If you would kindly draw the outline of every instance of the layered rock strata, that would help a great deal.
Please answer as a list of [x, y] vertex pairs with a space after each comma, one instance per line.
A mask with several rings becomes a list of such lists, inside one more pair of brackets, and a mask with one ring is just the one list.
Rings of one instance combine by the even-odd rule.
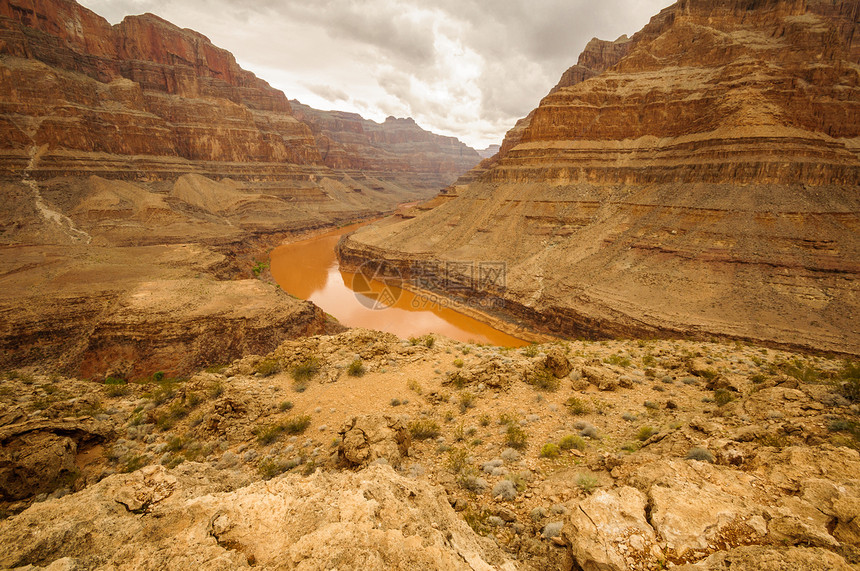
[[439, 265], [449, 285], [475, 284], [474, 275], [461, 271], [488, 260], [505, 265], [506, 281], [471, 293], [501, 299], [509, 317], [558, 334], [574, 336], [715, 335], [856, 354], [860, 351], [860, 332], [857, 328], [860, 208], [860, 59], [857, 52], [857, 2], [715, 2], [692, 0], [675, 3], [629, 40], [592, 52], [601, 56], [580, 60], [607, 69], [592, 77], [571, 72], [509, 136], [500, 153], [437, 198], [437, 207], [410, 220], [391, 220], [359, 231], [340, 245], [341, 260], [348, 266], [375, 259], [408, 279], [418, 263]]
[[472, 151], [455, 140], [430, 134], [405, 119], [376, 126], [365, 144], [347, 149], [343, 166], [325, 162], [312, 129], [295, 116], [286, 95], [239, 66], [232, 55], [195, 31], [182, 29], [154, 15], [130, 16], [115, 26], [71, 0], [1, 0], [0, 5], [0, 228], [3, 291], [0, 295], [0, 367], [54, 360], [77, 374], [96, 375], [118, 368], [136, 376], [158, 370], [179, 374], [208, 362], [229, 360], [248, 352], [266, 352], [290, 336], [324, 331], [329, 326], [322, 312], [252, 279], [251, 267], [265, 259], [265, 252], [286, 237], [390, 212], [399, 204], [428, 197], [479, 161]]

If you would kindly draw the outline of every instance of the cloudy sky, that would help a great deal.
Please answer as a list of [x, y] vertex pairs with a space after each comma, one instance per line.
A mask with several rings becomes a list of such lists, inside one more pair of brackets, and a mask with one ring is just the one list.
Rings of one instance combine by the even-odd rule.
[[78, 0], [114, 24], [129, 14], [155, 13], [181, 27], [195, 29], [235, 55], [239, 64], [285, 92], [287, 96], [317, 108], [353, 111], [379, 122], [389, 115], [414, 118], [425, 129], [457, 137], [477, 149], [501, 142], [505, 132], [539, 103], [592, 37], [611, 39], [638, 31], [658, 11], [674, 2], [670, 0]]

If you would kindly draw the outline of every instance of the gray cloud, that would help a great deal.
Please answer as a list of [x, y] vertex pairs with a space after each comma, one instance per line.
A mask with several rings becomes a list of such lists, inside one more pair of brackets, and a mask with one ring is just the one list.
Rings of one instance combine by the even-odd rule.
[[235, 55], [240, 64], [285, 92], [287, 96], [319, 108], [353, 111], [380, 122], [388, 115], [411, 116], [426, 129], [455, 136], [477, 148], [500, 142], [505, 132], [539, 103], [567, 67], [575, 63], [580, 51], [591, 37], [614, 39], [624, 33], [632, 35], [671, 0], [496, 0], [491, 3], [482, 0], [249, 0], [84, 0], [80, 2], [115, 23], [126, 15], [152, 12], [182, 27], [195, 29]]

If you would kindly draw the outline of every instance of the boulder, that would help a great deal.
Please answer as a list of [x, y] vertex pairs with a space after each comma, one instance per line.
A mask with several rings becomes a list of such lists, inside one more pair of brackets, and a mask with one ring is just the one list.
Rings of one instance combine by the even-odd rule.
[[373, 415], [354, 417], [339, 430], [341, 440], [338, 450], [338, 458], [346, 464], [354, 466], [364, 466], [379, 459], [383, 459], [393, 466], [399, 466], [403, 458], [407, 456], [411, 441], [411, 436], [407, 427], [403, 421], [387, 415], [382, 416]]
[[649, 525], [645, 514], [647, 499], [644, 494], [632, 487], [621, 487], [611, 490], [598, 490], [574, 508], [562, 533], [578, 565], [585, 571], [622, 571], [630, 569], [647, 569], [650, 562], [662, 557], [653, 528]]

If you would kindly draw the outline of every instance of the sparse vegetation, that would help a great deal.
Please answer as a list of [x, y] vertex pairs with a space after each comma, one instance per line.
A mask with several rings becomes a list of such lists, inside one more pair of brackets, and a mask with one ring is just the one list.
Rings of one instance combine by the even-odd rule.
[[366, 369], [361, 359], [357, 358], [350, 363], [347, 368], [347, 372], [349, 376], [358, 377], [362, 376], [366, 373]]
[[321, 369], [321, 362], [315, 357], [310, 357], [292, 368], [291, 375], [294, 381], [301, 384], [305, 383], [313, 378]]
[[516, 423], [509, 423], [506, 430], [504, 443], [505, 445], [517, 450], [524, 450], [527, 446], [528, 436], [524, 430]]
[[719, 406], [723, 406], [734, 400], [735, 398], [732, 392], [727, 389], [719, 388], [714, 391], [714, 402]]
[[537, 389], [549, 392], [554, 392], [560, 387], [560, 381], [550, 370], [545, 367], [539, 367], [530, 375], [526, 378], [526, 382]]
[[619, 355], [618, 354], [614, 354], [604, 359], [604, 362], [608, 364], [624, 367], [626, 368], [632, 365], [631, 361], [628, 357]]
[[582, 415], [590, 413], [590, 408], [586, 402], [582, 399], [575, 396], [571, 397], [564, 403], [571, 415]]
[[647, 440], [658, 432], [654, 427], [647, 425], [641, 427], [637, 432], [636, 438], [640, 441], [644, 441]]
[[409, 430], [411, 435], [414, 440], [424, 440], [438, 437], [440, 434], [440, 427], [435, 421], [428, 419], [419, 419], [409, 424]]
[[559, 445], [560, 449], [565, 451], [575, 449], [581, 451], [585, 450], [586, 446], [585, 440], [581, 437], [573, 434], [570, 434], [565, 436], [560, 440]]
[[263, 377], [268, 377], [281, 372], [282, 368], [281, 362], [276, 359], [261, 359], [256, 365], [254, 369], [256, 373]]
[[543, 445], [540, 451], [540, 456], [544, 458], [557, 458], [560, 454], [560, 450], [559, 446], [554, 443], [549, 442]]
[[465, 413], [468, 409], [476, 407], [476, 397], [473, 393], [467, 392], [462, 392], [460, 395], [459, 409], [461, 414]]
[[701, 461], [712, 463], [714, 462], [714, 457], [712, 453], [705, 448], [701, 447], [692, 447], [688, 452], [685, 459]]
[[589, 474], [583, 473], [577, 474], [576, 484], [584, 493], [588, 494], [592, 492], [597, 486], [599, 482], [596, 477]]

